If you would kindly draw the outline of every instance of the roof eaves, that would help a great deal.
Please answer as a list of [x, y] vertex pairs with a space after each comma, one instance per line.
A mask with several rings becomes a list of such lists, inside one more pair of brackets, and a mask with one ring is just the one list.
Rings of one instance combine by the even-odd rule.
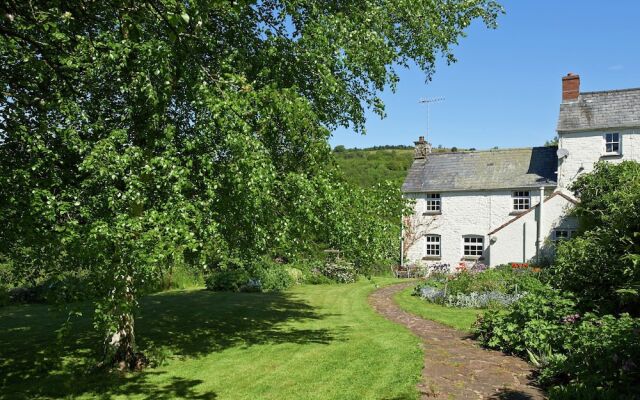
[[550, 182], [538, 183], [533, 184], [529, 185], [507, 186], [502, 187], [482, 188], [456, 188], [458, 189], [450, 188], [431, 188], [418, 190], [414, 189], [409, 190], [401, 189], [405, 193], [418, 193], [449, 192], [484, 191], [507, 190], [515, 190], [523, 188], [527, 188], [527, 189], [543, 187], [547, 188], [552, 187], [554, 188], [557, 187], [557, 182], [551, 181]]
[[640, 128], [640, 123], [634, 123], [632, 124], [624, 124], [613, 126], [609, 126], [605, 125], [599, 126], [587, 127], [568, 129], [561, 129], [559, 128], [555, 130], [559, 133], [575, 133], [599, 130], [625, 129]]

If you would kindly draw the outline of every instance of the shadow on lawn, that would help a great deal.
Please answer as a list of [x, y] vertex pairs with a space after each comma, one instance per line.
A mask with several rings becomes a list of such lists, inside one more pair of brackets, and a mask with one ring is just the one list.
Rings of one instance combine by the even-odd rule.
[[[95, 398], [109, 398], [115, 395], [140, 396], [146, 399], [186, 398], [191, 399], [216, 399], [216, 393], [201, 393], [195, 389], [203, 381], [170, 376], [155, 378], [168, 373], [159, 370], [149, 369], [143, 373], [122, 375], [91, 372], [96, 359], [96, 345], [101, 343], [100, 338], [91, 328], [91, 314], [89, 305], [83, 306], [84, 317], [74, 322], [72, 333], [61, 343], [56, 346], [56, 331], [67, 315], [51, 307], [39, 305], [29, 305], [0, 309], [0, 398], [65, 397], [85, 394]], [[288, 322], [322, 319], [329, 315], [317, 313], [310, 305], [288, 293], [247, 294], [215, 293], [204, 291], [166, 293], [143, 298], [136, 322], [136, 328], [139, 347], [148, 354], [160, 348], [178, 357], [192, 358], [234, 347], [247, 347], [258, 344], [296, 343], [301, 344], [313, 343], [326, 344], [339, 339], [340, 331], [324, 329], [300, 329], [284, 326]], [[64, 362], [60, 360], [59, 353], [65, 356]]]

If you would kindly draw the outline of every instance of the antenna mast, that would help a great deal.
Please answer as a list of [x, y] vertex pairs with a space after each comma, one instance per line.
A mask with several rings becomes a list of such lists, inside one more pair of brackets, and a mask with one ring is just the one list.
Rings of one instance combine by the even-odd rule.
[[427, 108], [427, 135], [430, 131], [429, 130], [429, 108], [430, 104], [444, 101], [446, 99], [443, 97], [435, 97], [433, 98], [423, 98], [419, 100], [419, 103], [424, 104], [426, 104]]

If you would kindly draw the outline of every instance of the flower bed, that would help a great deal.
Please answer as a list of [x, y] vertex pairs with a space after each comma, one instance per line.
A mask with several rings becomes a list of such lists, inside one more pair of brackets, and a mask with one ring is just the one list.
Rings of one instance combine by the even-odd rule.
[[530, 290], [543, 286], [533, 269], [520, 267], [515, 269], [510, 266], [503, 266], [488, 270], [484, 264], [476, 264], [471, 268], [463, 267], [457, 268], [457, 274], [433, 274], [414, 289], [414, 295], [418, 296], [427, 301], [434, 303], [452, 307], [477, 308], [502, 307], [508, 306], [518, 300]]

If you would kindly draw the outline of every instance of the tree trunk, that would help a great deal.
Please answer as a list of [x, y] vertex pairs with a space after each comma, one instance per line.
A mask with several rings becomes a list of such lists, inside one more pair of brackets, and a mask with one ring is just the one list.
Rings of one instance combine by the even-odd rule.
[[116, 367], [121, 370], [139, 370], [145, 367], [148, 363], [146, 357], [141, 353], [136, 351], [134, 324], [134, 316], [132, 312], [135, 303], [133, 294], [133, 289], [130, 285], [132, 281], [131, 277], [127, 277], [127, 283], [124, 296], [126, 300], [125, 307], [116, 307], [114, 318], [117, 318], [117, 330], [114, 332], [109, 332], [105, 341], [105, 361], [107, 365]]
[[106, 347], [107, 360], [110, 365], [116, 366], [121, 370], [126, 370], [137, 369], [137, 358], [135, 350], [134, 318], [132, 314], [126, 313], [119, 316], [119, 325], [117, 331], [110, 334], [107, 340]]

